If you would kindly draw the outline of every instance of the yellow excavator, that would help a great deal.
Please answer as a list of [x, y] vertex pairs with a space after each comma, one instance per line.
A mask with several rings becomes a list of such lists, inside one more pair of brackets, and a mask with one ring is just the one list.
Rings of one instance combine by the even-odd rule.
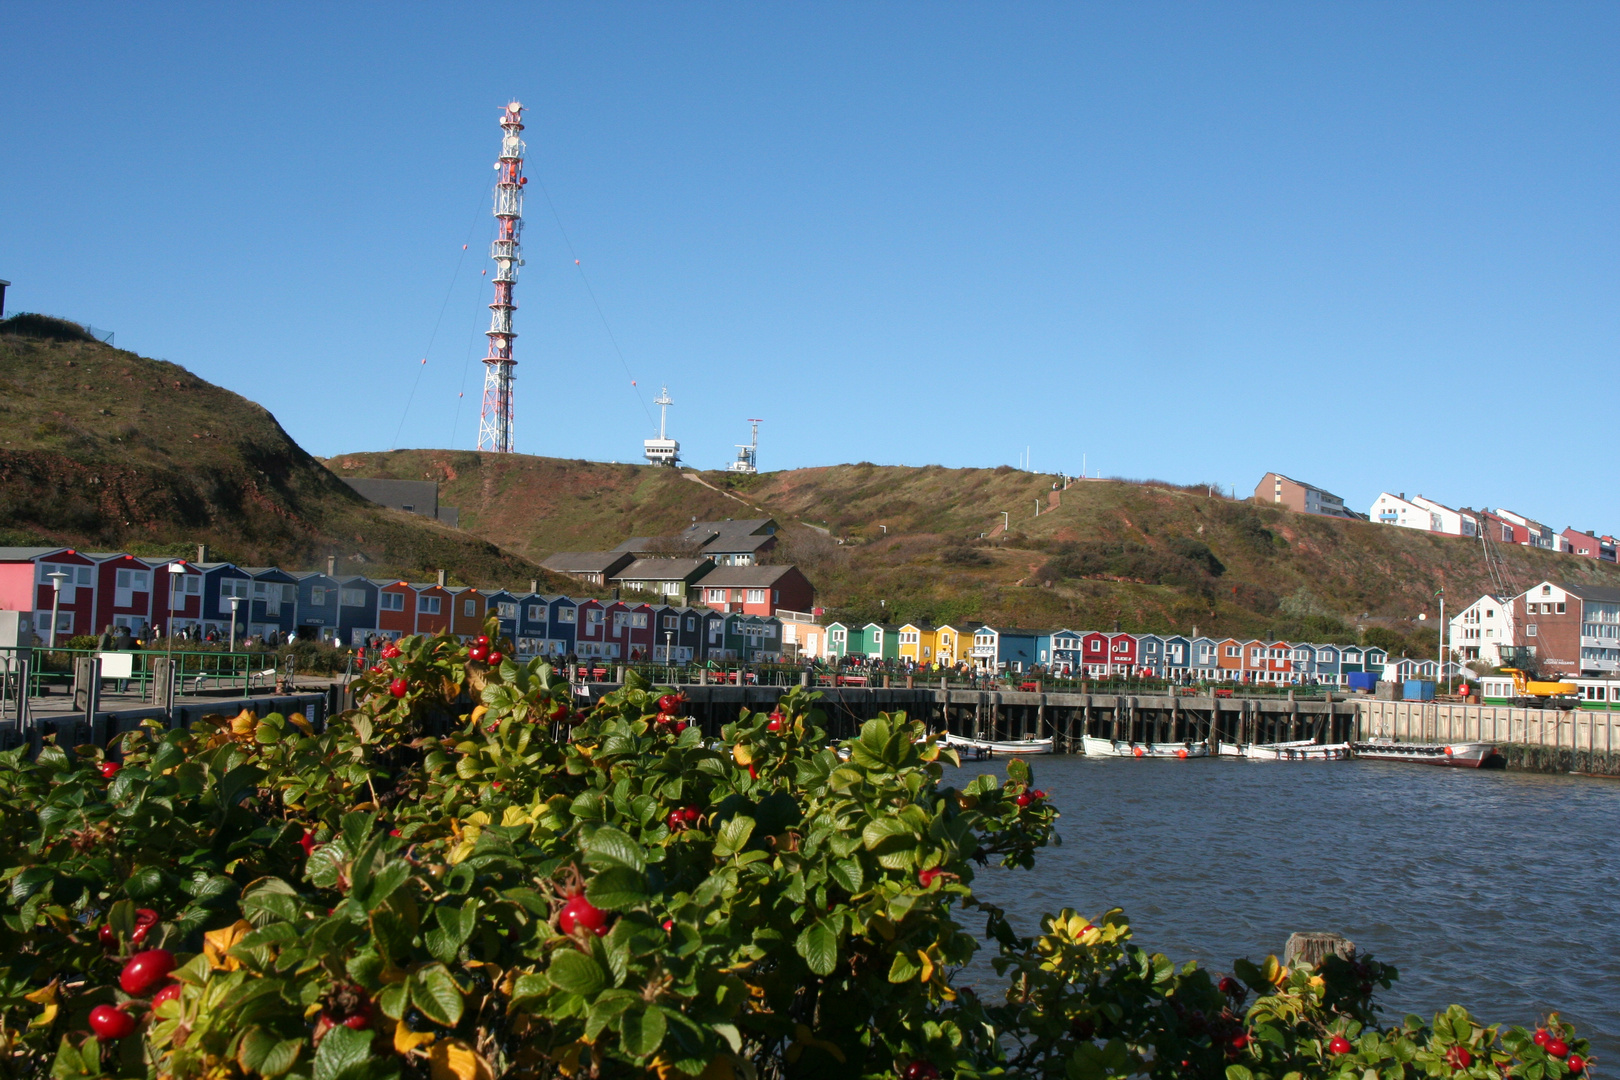
[[1578, 688], [1574, 683], [1532, 680], [1523, 670], [1509, 667], [1499, 668], [1499, 674], [1512, 675], [1516, 705], [1522, 707], [1573, 709], [1578, 703]]

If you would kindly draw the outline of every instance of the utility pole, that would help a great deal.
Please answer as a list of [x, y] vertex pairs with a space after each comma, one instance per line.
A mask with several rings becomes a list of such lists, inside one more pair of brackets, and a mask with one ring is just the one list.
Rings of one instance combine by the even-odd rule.
[[486, 332], [489, 342], [481, 414], [478, 449], [499, 453], [513, 453], [513, 387], [515, 362], [512, 357], [512, 344], [517, 334], [512, 330], [513, 290], [522, 264], [520, 239], [523, 209], [523, 187], [527, 181], [522, 175], [525, 145], [519, 133], [525, 128], [520, 117], [525, 108], [514, 100], [505, 107], [500, 123], [503, 129], [502, 148], [495, 167], [499, 178], [495, 188], [494, 215], [498, 221], [497, 238], [492, 242], [491, 255], [497, 267], [490, 329]]

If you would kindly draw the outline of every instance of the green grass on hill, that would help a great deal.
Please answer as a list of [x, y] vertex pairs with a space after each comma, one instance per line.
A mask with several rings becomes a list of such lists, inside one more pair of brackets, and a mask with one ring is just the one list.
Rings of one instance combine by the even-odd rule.
[[66, 334], [43, 336], [38, 317], [17, 316], [0, 324], [0, 544], [50, 544], [151, 554], [194, 554], [196, 544], [207, 543], [215, 557], [246, 565], [277, 564], [292, 568], [324, 567], [327, 555], [336, 555], [344, 572], [423, 579], [442, 567], [460, 583], [525, 585], [540, 572], [526, 559], [503, 551], [489, 541], [417, 516], [384, 509], [358, 497], [290, 438], [265, 408], [196, 377], [181, 367]]
[[[1478, 542], [1371, 524], [1294, 514], [1279, 508], [1209, 496], [1204, 486], [1084, 480], [1054, 493], [1054, 477], [1011, 469], [910, 468], [856, 464], [737, 477], [719, 471], [695, 474], [718, 492], [670, 469], [472, 452], [410, 450], [378, 454], [341, 454], [327, 463], [340, 474], [440, 480], [442, 500], [461, 509], [463, 526], [536, 561], [555, 551], [611, 547], [630, 535], [667, 534], [696, 519], [773, 515], [785, 528], [777, 560], [801, 564], [834, 615], [858, 621], [982, 621], [1024, 625], [1205, 633], [1381, 643], [1412, 655], [1434, 654], [1435, 594], [1443, 587], [1453, 609], [1489, 591], [1489, 578]], [[1522, 588], [1545, 578], [1620, 585], [1620, 570], [1591, 560], [1515, 547], [1502, 551], [1509, 574]], [[1004, 509], [1012, 529], [999, 534]]]

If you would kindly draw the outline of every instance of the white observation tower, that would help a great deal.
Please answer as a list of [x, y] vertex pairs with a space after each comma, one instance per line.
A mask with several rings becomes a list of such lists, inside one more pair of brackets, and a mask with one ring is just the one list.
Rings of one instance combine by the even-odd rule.
[[653, 403], [660, 406], [660, 424], [658, 438], [644, 440], [644, 452], [647, 460], [652, 464], [674, 466], [679, 462], [679, 441], [667, 438], [667, 407], [674, 403], [668, 398], [667, 385], [661, 389], [661, 394]]

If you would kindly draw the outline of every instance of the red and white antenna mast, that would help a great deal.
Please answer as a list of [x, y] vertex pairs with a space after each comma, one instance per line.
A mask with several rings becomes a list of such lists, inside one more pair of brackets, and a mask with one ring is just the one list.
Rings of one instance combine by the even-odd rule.
[[520, 240], [525, 179], [522, 175], [525, 146], [520, 134], [524, 127], [520, 117], [524, 107], [516, 100], [506, 106], [500, 122], [503, 129], [502, 148], [495, 168], [498, 173], [493, 212], [498, 222], [497, 236], [490, 250], [497, 267], [491, 323], [487, 334], [489, 341], [479, 434], [478, 449], [501, 453], [513, 453], [513, 372], [512, 343], [516, 335], [512, 328], [513, 290], [522, 262]]

